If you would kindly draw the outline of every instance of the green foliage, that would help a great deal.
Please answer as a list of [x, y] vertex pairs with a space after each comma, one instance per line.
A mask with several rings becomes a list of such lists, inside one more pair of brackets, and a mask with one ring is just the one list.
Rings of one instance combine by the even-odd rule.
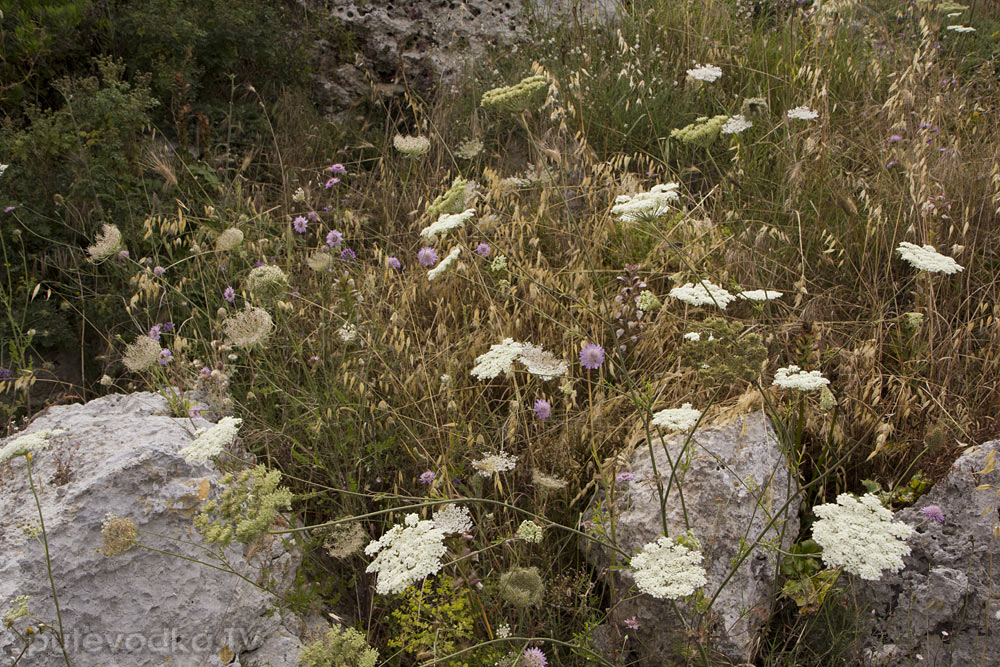
[[690, 329], [701, 336], [698, 341], [686, 341], [682, 349], [682, 363], [696, 372], [707, 387], [715, 387], [737, 383], [753, 382], [759, 375], [761, 366], [767, 355], [767, 350], [759, 333], [743, 333], [744, 325], [719, 317], [709, 317]]
[[929, 490], [933, 481], [919, 471], [910, 478], [908, 483], [884, 491], [877, 481], [866, 479], [861, 482], [868, 492], [876, 495], [883, 504], [888, 507], [900, 505], [909, 505], [915, 502], [918, 498]]
[[269, 529], [281, 509], [290, 509], [292, 493], [280, 485], [282, 474], [277, 470], [268, 471], [265, 466], [259, 465], [236, 475], [228, 473], [219, 481], [224, 488], [220, 497], [203, 503], [200, 513], [194, 518], [194, 523], [201, 533], [206, 542], [227, 546], [235, 539], [245, 545]]
[[326, 635], [304, 647], [299, 655], [299, 663], [301, 667], [375, 667], [378, 660], [378, 651], [369, 646], [364, 635], [355, 629], [333, 626]]
[[[392, 636], [388, 640], [387, 645], [419, 659], [438, 658], [448, 655], [465, 646], [473, 636], [474, 622], [473, 617], [474, 613], [469, 591], [465, 584], [447, 575], [426, 579], [420, 587], [410, 587], [402, 595], [399, 604], [390, 617], [393, 630]], [[466, 660], [457, 658], [440, 664], [457, 666], [466, 664]]]

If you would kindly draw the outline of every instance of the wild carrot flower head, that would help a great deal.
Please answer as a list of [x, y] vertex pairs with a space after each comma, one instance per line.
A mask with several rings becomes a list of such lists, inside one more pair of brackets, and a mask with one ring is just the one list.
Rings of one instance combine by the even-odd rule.
[[220, 454], [233, 442], [242, 423], [242, 419], [233, 417], [224, 417], [215, 425], [200, 432], [197, 438], [178, 453], [189, 463], [196, 462], [203, 463]]
[[783, 296], [782, 292], [771, 290], [762, 290], [748, 290], [737, 293], [736, 297], [741, 299], [760, 302], [777, 299]]
[[845, 571], [867, 580], [879, 580], [883, 569], [896, 572], [904, 567], [902, 557], [910, 553], [910, 548], [904, 541], [913, 534], [913, 528], [904, 523], [893, 520], [892, 513], [884, 507], [876, 496], [868, 494], [859, 498], [845, 493], [839, 495], [835, 504], [822, 504], [813, 508], [813, 513], [819, 518], [812, 526], [813, 539], [823, 548], [822, 559], [828, 567], [843, 567]]
[[144, 371], [158, 363], [161, 348], [157, 342], [148, 336], [138, 336], [135, 341], [127, 346], [123, 356], [123, 362], [127, 369], [134, 372]]
[[319, 272], [326, 271], [332, 265], [333, 259], [330, 252], [317, 251], [310, 255], [306, 260], [307, 266], [314, 271]]
[[514, 362], [523, 350], [523, 344], [515, 341], [511, 338], [506, 338], [500, 344], [492, 345], [489, 351], [476, 358], [476, 365], [470, 374], [480, 380], [496, 378], [500, 373], [510, 373]]
[[473, 524], [469, 511], [466, 507], [452, 503], [446, 505], [439, 510], [433, 513], [433, 521], [436, 528], [447, 534], [467, 534], [471, 529]]
[[714, 305], [724, 310], [736, 297], [727, 290], [707, 280], [703, 280], [695, 284], [690, 282], [670, 290], [669, 296], [693, 306]]
[[690, 595], [707, 582], [706, 571], [701, 565], [703, 557], [700, 551], [691, 549], [667, 537], [661, 537], [654, 542], [646, 544], [640, 552], [630, 560], [635, 582], [641, 592], [660, 599], [675, 599]]
[[66, 432], [63, 429], [47, 430], [38, 430], [15, 437], [0, 449], [0, 464], [10, 460], [17, 456], [27, 455], [45, 449], [49, 446], [49, 438]]
[[253, 298], [265, 303], [272, 301], [284, 295], [288, 286], [288, 277], [279, 267], [271, 265], [260, 265], [251, 270], [246, 279], [247, 288]]
[[253, 347], [263, 342], [271, 333], [273, 329], [273, 321], [269, 313], [262, 308], [250, 307], [238, 312], [224, 320], [222, 324], [223, 333], [230, 344], [240, 347]]
[[493, 476], [513, 469], [516, 465], [517, 457], [501, 450], [498, 454], [484, 455], [483, 459], [473, 462], [473, 466], [477, 471], [480, 476], [488, 478]]
[[670, 203], [679, 197], [678, 193], [679, 183], [669, 183], [656, 185], [647, 192], [642, 192], [632, 195], [619, 195], [615, 200], [615, 204], [611, 210], [612, 214], [618, 217], [622, 222], [635, 222], [664, 215], [670, 210]]
[[395, 149], [407, 158], [414, 159], [422, 156], [428, 152], [430, 148], [430, 141], [426, 137], [418, 136], [411, 136], [395, 135], [393, 143]]
[[527, 371], [533, 375], [539, 376], [542, 380], [547, 381], [559, 376], [565, 375], [569, 369], [569, 363], [538, 346], [528, 343], [522, 343], [520, 352], [517, 357], [519, 361], [525, 365]]
[[720, 132], [727, 135], [738, 134], [752, 127], [753, 123], [745, 118], [743, 115], [738, 115], [732, 116], [722, 125]]
[[582, 366], [590, 370], [596, 370], [603, 364], [605, 357], [605, 353], [602, 347], [595, 343], [589, 343], [581, 349], [579, 357]]
[[530, 109], [539, 107], [544, 103], [549, 86], [549, 80], [544, 75], [534, 75], [521, 80], [518, 84], [511, 86], [494, 88], [484, 93], [481, 99], [481, 106], [517, 113]]
[[807, 106], [800, 106], [787, 111], [786, 115], [788, 119], [808, 120], [812, 120], [818, 117], [818, 113]]
[[954, 259], [939, 253], [930, 245], [919, 246], [908, 242], [901, 242], [896, 250], [902, 259], [918, 270], [935, 273], [953, 274], [965, 270]]
[[815, 391], [829, 384], [829, 380], [823, 377], [820, 371], [816, 370], [810, 371], [804, 371], [794, 364], [784, 368], [779, 368], [775, 373], [773, 386], [778, 386], [783, 389], [795, 389], [804, 392]]
[[692, 80], [708, 82], [713, 82], [722, 76], [722, 71], [720, 67], [712, 65], [698, 65], [694, 68], [688, 69], [686, 73]]
[[121, 518], [109, 513], [102, 522], [102, 539], [103, 545], [101, 551], [105, 557], [113, 557], [126, 552], [134, 545], [138, 537], [138, 531], [131, 518]]
[[217, 236], [215, 248], [217, 252], [224, 252], [229, 251], [239, 246], [244, 241], [244, 234], [239, 228], [228, 228]]
[[116, 226], [109, 224], [102, 225], [102, 232], [97, 235], [94, 245], [88, 247], [88, 253], [92, 262], [97, 263], [101, 262], [118, 253], [121, 245], [122, 238], [120, 230]]
[[687, 431], [696, 425], [701, 417], [701, 411], [693, 408], [690, 403], [684, 403], [681, 408], [669, 409], [663, 410], [654, 414], [651, 421], [652, 425], [657, 426], [674, 431]]
[[395, 525], [379, 539], [371, 542], [365, 549], [365, 555], [372, 556], [377, 555], [365, 570], [369, 573], [377, 573], [376, 590], [379, 594], [399, 593], [411, 585], [439, 571], [442, 567], [441, 559], [446, 550], [444, 543], [445, 533], [430, 520], [420, 520], [418, 514], [407, 514], [402, 525]]
[[475, 209], [470, 208], [458, 213], [442, 213], [437, 221], [426, 227], [420, 233], [421, 238], [428, 242], [433, 242], [438, 235], [444, 235], [451, 230], [463, 228], [466, 223], [475, 216]]
[[457, 260], [461, 252], [462, 248], [461, 246], [455, 246], [437, 265], [428, 272], [427, 276], [429, 281], [432, 281], [447, 272]]
[[544, 584], [537, 567], [525, 568], [518, 567], [508, 571], [501, 576], [499, 589], [501, 597], [508, 602], [518, 607], [528, 607], [540, 604], [544, 593]]

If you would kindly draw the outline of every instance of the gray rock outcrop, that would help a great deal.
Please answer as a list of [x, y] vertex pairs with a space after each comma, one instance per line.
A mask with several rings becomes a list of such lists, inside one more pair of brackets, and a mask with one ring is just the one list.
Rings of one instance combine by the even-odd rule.
[[[797, 502], [787, 502], [798, 490], [769, 420], [763, 412], [755, 412], [725, 425], [697, 430], [686, 447], [684, 436], [666, 438], [666, 448], [657, 440], [653, 445], [656, 467], [665, 487], [669, 484], [671, 467], [664, 450], [668, 450], [677, 474], [666, 500], [666, 521], [671, 537], [686, 533], [685, 508], [692, 535], [701, 542], [708, 582], [693, 597], [676, 601], [676, 608], [683, 618], [678, 618], [671, 603], [644, 595], [629, 599], [634, 581], [628, 568], [606, 570], [614, 579], [611, 622], [603, 631], [601, 645], [622, 647], [645, 667], [686, 664], [687, 658], [699, 658], [698, 644], [706, 646], [712, 664], [748, 663], [776, 594], [777, 553], [760, 545], [764, 541], [787, 548], [798, 532]], [[626, 552], [633, 555], [662, 534], [659, 496], [648, 449], [643, 442], [630, 457], [630, 469], [636, 479], [616, 486], [613, 504], [616, 544]], [[605, 495], [596, 499], [590, 510], [596, 524], [602, 521], [607, 536], [609, 498]], [[602, 569], [613, 565], [607, 551], [583, 540], [589, 559]], [[722, 588], [707, 613], [696, 609], [699, 597], [704, 605]], [[638, 630], [628, 630], [623, 622], [634, 615]], [[741, 545], [759, 544], [743, 557]], [[622, 656], [608, 656], [620, 661]]]
[[[193, 439], [195, 428], [210, 426], [205, 420], [168, 417], [166, 400], [154, 393], [106, 396], [83, 405], [52, 406], [25, 430], [62, 429], [66, 432], [51, 438], [51, 446], [34, 454], [30, 470], [41, 504], [67, 648], [74, 665], [110, 667], [233, 665], [283, 667], [297, 666], [302, 620], [276, 611], [276, 598], [233, 574], [138, 547], [112, 558], [102, 555], [102, 523], [108, 513], [134, 520], [141, 544], [216, 564], [191, 521], [200, 503], [209, 496], [221, 473], [211, 464], [189, 465], [177, 453]], [[55, 627], [56, 618], [41, 537], [37, 536], [38, 515], [22, 456], [0, 467], [0, 612], [20, 596], [29, 595], [28, 610], [34, 617]], [[268, 539], [247, 549], [235, 542], [223, 552], [233, 570], [282, 594], [290, 588], [300, 561], [296, 551], [287, 549], [280, 539]], [[42, 632], [20, 660], [21, 667], [45, 667], [65, 664], [52, 633]], [[25, 646], [12, 630], [0, 625], [0, 662], [11, 664]], [[13, 627], [23, 634], [28, 625], [38, 629], [38, 620], [20, 618]]]
[[[904, 559], [905, 568], [896, 574], [886, 574], [877, 582], [855, 581], [860, 606], [868, 609], [874, 628], [869, 654], [873, 665], [896, 666], [918, 664], [930, 667], [951, 667], [1000, 664], [1000, 590], [996, 583], [1000, 570], [997, 530], [1000, 518], [1000, 468], [983, 475], [989, 456], [1000, 458], [1000, 441], [993, 441], [969, 449], [954, 463], [950, 472], [913, 506], [896, 512], [895, 518], [916, 527], [916, 532], [908, 541], [912, 553]], [[940, 523], [929, 519], [920, 511], [932, 505], [939, 507], [945, 520]]]

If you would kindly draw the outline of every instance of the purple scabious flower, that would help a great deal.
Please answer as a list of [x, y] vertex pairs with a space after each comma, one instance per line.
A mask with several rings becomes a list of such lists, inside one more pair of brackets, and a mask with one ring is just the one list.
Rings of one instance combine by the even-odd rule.
[[319, 219], [319, 214], [315, 211], [309, 211], [307, 214], [307, 219], [312, 222], [317, 222]]
[[0, 380], [6, 380], [12, 378], [13, 374], [11, 370], [4, 368], [0, 368]]
[[163, 323], [162, 328], [163, 332], [169, 332], [173, 331], [175, 324], [171, 321], [170, 321]]
[[335, 175], [342, 175], [346, 173], [346, 169], [343, 164], [339, 163], [335, 163], [330, 166], [329, 171]]
[[618, 483], [626, 483], [632, 481], [636, 478], [635, 474], [629, 471], [625, 471], [618, 473], [616, 479]]
[[307, 219], [303, 216], [297, 216], [293, 222], [293, 227], [294, 231], [300, 234], [304, 234], [307, 230], [308, 223]]
[[544, 420], [548, 419], [551, 413], [551, 405], [544, 399], [535, 399], [533, 409], [537, 419]]
[[387, 257], [387, 265], [391, 268], [397, 270], [401, 269], [401, 263], [399, 259], [394, 256]]
[[199, 375], [204, 378], [208, 378], [211, 377], [212, 372], [210, 368], [204, 365], [199, 371]]
[[331, 248], [338, 247], [342, 243], [344, 238], [342, 233], [337, 230], [330, 230], [326, 236], [326, 244]]
[[155, 341], [159, 341], [161, 336], [161, 325], [157, 324], [150, 328], [148, 336], [151, 340]]
[[421, 484], [428, 485], [432, 483], [436, 477], [436, 473], [428, 470], [421, 474], [418, 479]]
[[480, 242], [475, 249], [475, 252], [481, 256], [486, 257], [490, 255], [491, 249], [489, 245], [484, 242]]
[[432, 247], [422, 247], [418, 252], [417, 256], [419, 263], [426, 267], [434, 266], [438, 260], [437, 252]]
[[888, 142], [891, 143], [896, 143], [902, 141], [902, 136], [898, 134], [894, 134], [889, 137]]
[[166, 271], [167, 270], [163, 267], [158, 265], [153, 270], [154, 276], [155, 274], [158, 278], [164, 275]]
[[130, 255], [129, 251], [126, 249], [124, 249], [118, 252], [118, 259], [123, 261], [129, 259]]
[[160, 365], [165, 366], [169, 363], [172, 358], [172, 352], [168, 349], [164, 348], [160, 350], [158, 361]]
[[626, 627], [633, 630], [638, 630], [639, 626], [639, 622], [634, 614], [633, 616], [627, 619], [623, 622]]
[[590, 370], [596, 370], [603, 364], [605, 357], [605, 353], [603, 349], [600, 345], [593, 343], [588, 343], [581, 351], [579, 357], [582, 366]]
[[356, 254], [350, 247], [345, 247], [342, 251], [340, 256], [342, 260], [356, 259]]
[[223, 297], [228, 303], [233, 303], [235, 298], [235, 291], [231, 286], [227, 286], [223, 292]]
[[340, 179], [336, 177], [331, 177], [326, 181], [325, 185], [325, 189], [330, 189], [340, 182]]
[[920, 512], [925, 518], [942, 524], [945, 520], [943, 512], [939, 506], [935, 505], [928, 505], [920, 510]]
[[529, 648], [524, 651], [521, 657], [521, 664], [524, 667], [546, 667], [548, 664], [547, 660], [543, 652], [538, 648]]

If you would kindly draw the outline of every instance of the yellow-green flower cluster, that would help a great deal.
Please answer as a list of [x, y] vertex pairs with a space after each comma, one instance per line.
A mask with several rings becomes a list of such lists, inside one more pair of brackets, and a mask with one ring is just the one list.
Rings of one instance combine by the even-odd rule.
[[729, 118], [727, 115], [717, 115], [710, 118], [706, 116], [697, 118], [695, 122], [682, 128], [674, 129], [669, 136], [686, 144], [707, 148], [711, 146], [718, 138], [723, 126]]
[[529, 109], [538, 108], [544, 103], [549, 87], [548, 78], [542, 75], [535, 75], [521, 80], [518, 84], [512, 86], [495, 88], [483, 94], [481, 101], [482, 107], [491, 107], [501, 110], [513, 112], [522, 112]]
[[292, 494], [287, 488], [280, 487], [281, 473], [276, 470], [268, 471], [265, 466], [260, 465], [235, 475], [229, 472], [220, 481], [225, 488], [218, 500], [210, 500], [203, 504], [201, 512], [194, 518], [194, 523], [201, 533], [206, 542], [227, 546], [235, 539], [243, 544], [248, 543], [269, 529], [281, 509], [290, 509]]
[[471, 198], [471, 189], [467, 180], [461, 177], [456, 177], [451, 186], [444, 194], [438, 196], [425, 212], [425, 218], [433, 220], [445, 214], [456, 214], [461, 213], [467, 208], [467, 204]]
[[102, 525], [102, 538], [103, 544], [102, 553], [107, 557], [113, 557], [126, 552], [133, 547], [138, 537], [138, 531], [133, 521], [129, 518], [121, 518], [109, 513], [105, 518]]
[[355, 629], [335, 626], [328, 631], [326, 635], [304, 647], [299, 656], [299, 664], [303, 667], [375, 667], [378, 660], [378, 651], [369, 646], [364, 635]]

